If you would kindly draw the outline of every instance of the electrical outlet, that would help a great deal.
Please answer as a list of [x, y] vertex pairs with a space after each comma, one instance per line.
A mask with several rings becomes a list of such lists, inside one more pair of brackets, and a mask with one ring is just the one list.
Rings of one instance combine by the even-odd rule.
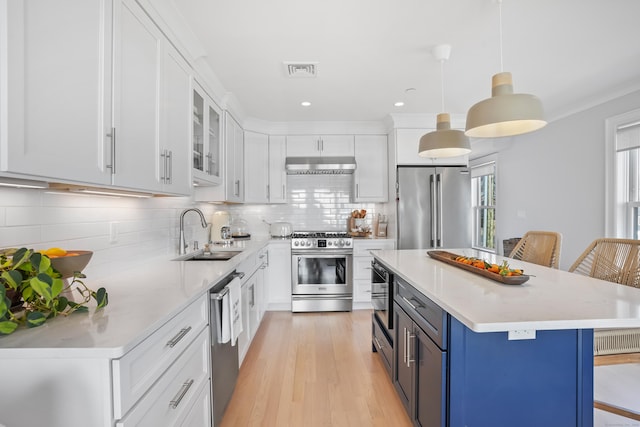
[[536, 330], [512, 330], [508, 331], [508, 340], [531, 340], [536, 339]]
[[118, 231], [117, 222], [110, 222], [109, 225], [109, 244], [113, 244], [117, 243], [118, 239]]

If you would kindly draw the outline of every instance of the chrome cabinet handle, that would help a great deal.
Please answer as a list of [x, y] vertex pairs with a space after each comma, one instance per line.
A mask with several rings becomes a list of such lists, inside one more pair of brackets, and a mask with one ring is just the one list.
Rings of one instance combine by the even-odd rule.
[[436, 201], [435, 188], [434, 175], [430, 175], [430, 188], [431, 210], [431, 216], [430, 220], [431, 230], [431, 247], [435, 247], [436, 227]]
[[374, 336], [374, 340], [377, 346], [380, 350], [383, 348], [381, 344], [376, 336]]
[[163, 150], [160, 155], [162, 162], [162, 172], [160, 178], [161, 182], [166, 183], [167, 160], [166, 157], [166, 150]]
[[356, 197], [360, 197], [359, 192], [359, 184], [356, 184]]
[[439, 172], [436, 176], [437, 198], [438, 196], [437, 205], [438, 216], [437, 219], [437, 247], [442, 247], [443, 243], [442, 241], [443, 237], [443, 217], [442, 194], [442, 186], [441, 175]]
[[111, 132], [107, 134], [106, 135], [106, 136], [111, 138], [111, 164], [107, 164], [105, 168], [111, 169], [111, 173], [114, 174], [116, 173], [116, 166], [115, 168], [116, 162], [116, 128], [112, 126]]
[[284, 200], [285, 196], [285, 184], [283, 184], [282, 187], [282, 197]]
[[193, 379], [190, 379], [182, 385], [180, 389], [173, 399], [170, 401], [170, 405], [172, 409], [176, 409], [192, 385], [193, 385], [194, 381]]
[[235, 183], [235, 189], [234, 193], [238, 198], [240, 195], [240, 180], [236, 180]]
[[168, 184], [172, 184], [172, 151], [170, 150], [168, 150], [166, 158], [167, 159], [168, 169], [168, 176], [166, 179]]
[[403, 363], [406, 364], [407, 364], [407, 329], [405, 328], [403, 328], [403, 335], [404, 333], [403, 342], [404, 346], [403, 351]]
[[403, 296], [402, 297], [402, 298], [412, 309], [417, 310], [417, 306], [413, 304], [410, 300]]
[[268, 200], [270, 196], [270, 186], [268, 183], [266, 186], [266, 196]]
[[207, 174], [211, 174], [211, 159], [212, 155], [211, 152], [210, 152], [205, 155], [206, 161], [204, 167], [204, 172]]
[[411, 362], [412, 364], [416, 360], [411, 358], [411, 340], [415, 339], [416, 335], [415, 334], [411, 334], [410, 330], [408, 334], [407, 345], [407, 367], [410, 367]]
[[181, 329], [176, 336], [169, 340], [166, 344], [168, 346], [172, 348], [176, 345], [178, 344], [178, 343], [192, 328], [193, 327], [189, 326], [188, 327]]

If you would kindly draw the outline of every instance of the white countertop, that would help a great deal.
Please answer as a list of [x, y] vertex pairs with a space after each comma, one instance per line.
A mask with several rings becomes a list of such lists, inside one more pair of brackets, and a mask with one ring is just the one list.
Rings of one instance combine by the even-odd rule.
[[178, 256], [159, 257], [139, 262], [128, 269], [97, 280], [85, 279], [85, 283], [94, 290], [104, 286], [109, 294], [109, 305], [103, 309], [96, 311], [92, 300], [89, 313], [75, 313], [67, 317], [59, 317], [48, 321], [40, 327], [29, 329], [22, 327], [11, 335], [0, 337], [0, 358], [33, 357], [35, 349], [41, 352], [42, 357], [74, 357], [119, 358], [192, 302], [209, 290], [215, 283], [229, 274], [240, 264], [258, 250], [268, 244], [269, 238], [237, 242], [231, 247], [215, 247], [211, 250], [244, 250], [227, 261], [174, 261]]
[[[634, 288], [507, 258], [511, 268], [523, 268], [525, 273], [534, 276], [522, 285], [505, 285], [429, 257], [426, 250], [381, 250], [371, 252], [375, 257], [470, 329], [477, 332], [607, 328], [640, 327], [640, 289]], [[469, 249], [444, 249], [457, 254], [481, 258], [491, 262], [502, 263], [503, 257]]]

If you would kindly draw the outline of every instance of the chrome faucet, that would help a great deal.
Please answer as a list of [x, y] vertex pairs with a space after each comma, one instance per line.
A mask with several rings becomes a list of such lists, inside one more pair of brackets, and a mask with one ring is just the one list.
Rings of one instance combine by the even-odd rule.
[[179, 229], [179, 255], [183, 255], [186, 254], [186, 250], [188, 246], [185, 240], [184, 231], [184, 217], [187, 212], [192, 211], [196, 212], [200, 215], [201, 223], [203, 228], [207, 228], [208, 226], [205, 218], [203, 212], [196, 208], [190, 208], [185, 210], [180, 214]]

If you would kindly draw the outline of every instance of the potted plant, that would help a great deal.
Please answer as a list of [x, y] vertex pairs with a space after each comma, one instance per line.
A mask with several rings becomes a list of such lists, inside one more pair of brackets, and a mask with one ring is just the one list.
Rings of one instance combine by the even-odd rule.
[[[79, 271], [74, 272], [71, 281], [68, 285], [59, 272], [53, 268], [50, 258], [46, 255], [27, 248], [22, 248], [15, 250], [6, 250], [0, 254], [0, 334], [11, 334], [21, 325], [32, 327], [40, 326], [48, 320], [59, 315], [68, 315], [74, 312], [88, 312], [88, 304], [92, 299], [96, 301], [97, 309], [104, 307], [108, 304], [108, 294], [104, 288], [100, 288], [96, 291], [89, 289], [81, 280], [87, 277]], [[77, 301], [67, 298], [68, 292], [75, 289], [81, 296], [81, 300]]]

